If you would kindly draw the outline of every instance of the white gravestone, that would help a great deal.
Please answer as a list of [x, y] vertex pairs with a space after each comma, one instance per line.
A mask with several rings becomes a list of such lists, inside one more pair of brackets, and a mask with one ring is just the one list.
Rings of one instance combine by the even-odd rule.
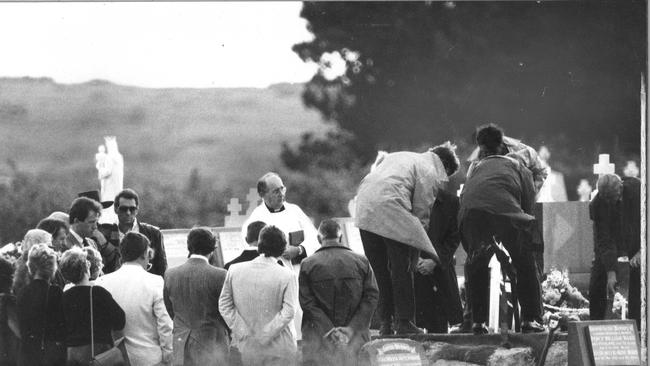
[[490, 274], [489, 295], [489, 317], [488, 328], [495, 333], [499, 333], [500, 326], [499, 322], [500, 308], [500, 300], [501, 292], [500, 285], [502, 280], [501, 267], [496, 255], [493, 255], [489, 263]]
[[[595, 175], [599, 175], [599, 177], [605, 174], [615, 174], [615, 165], [609, 162], [609, 154], [599, 154], [599, 159], [598, 163], [593, 165], [593, 172]], [[593, 199], [599, 190], [595, 189], [591, 194], [590, 198]]]
[[[105, 146], [100, 146], [95, 157], [96, 161], [96, 167], [98, 171], [98, 177], [100, 181], [100, 197], [101, 201], [113, 201], [115, 197], [123, 188], [124, 165], [123, 158], [119, 151], [115, 136], [104, 136]], [[106, 209], [103, 209], [100, 217], [99, 222], [112, 224], [117, 222], [117, 217], [112, 206]]]
[[590, 196], [593, 190], [592, 186], [589, 183], [587, 179], [581, 179], [579, 186], [577, 188], [577, 192], [579, 196], [579, 201], [583, 202], [587, 202], [590, 200]]
[[639, 169], [635, 161], [631, 160], [627, 161], [627, 165], [624, 167], [623, 172], [624, 176], [629, 177], [639, 177]]
[[246, 219], [246, 216], [240, 214], [242, 206], [239, 202], [239, 198], [230, 198], [230, 202], [227, 206], [228, 212], [229, 210], [229, 215], [225, 217], [225, 227], [241, 227]]
[[593, 165], [593, 170], [594, 174], [600, 175], [609, 174], [614, 174], [615, 172], [615, 166], [614, 164], [609, 162], [609, 154], [600, 154], [598, 163]]

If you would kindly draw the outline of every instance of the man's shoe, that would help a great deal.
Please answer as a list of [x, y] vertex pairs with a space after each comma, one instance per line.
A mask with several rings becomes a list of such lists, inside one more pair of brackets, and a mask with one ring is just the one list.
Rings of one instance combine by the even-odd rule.
[[392, 322], [382, 322], [379, 329], [379, 335], [382, 336], [394, 335], [394, 328], [393, 330]]
[[478, 335], [487, 334], [490, 332], [484, 323], [474, 323], [472, 326], [472, 332], [474, 335]]
[[397, 325], [396, 332], [396, 334], [402, 335], [403, 334], [425, 334], [427, 330], [420, 328], [418, 328], [413, 322], [406, 320], [400, 320]]
[[450, 328], [449, 333], [452, 334], [463, 334], [472, 333], [471, 323], [460, 323], [455, 325], [454, 325]]
[[537, 333], [546, 331], [545, 327], [540, 324], [536, 321], [523, 321], [522, 323], [521, 330], [522, 328], [522, 333]]

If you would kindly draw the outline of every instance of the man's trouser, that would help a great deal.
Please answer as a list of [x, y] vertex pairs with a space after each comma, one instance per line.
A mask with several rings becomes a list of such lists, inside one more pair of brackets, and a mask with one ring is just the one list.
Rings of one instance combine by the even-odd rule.
[[413, 273], [408, 271], [411, 247], [407, 245], [364, 230], [360, 230], [361, 237], [365, 253], [373, 269], [379, 289], [378, 310], [381, 322], [391, 322], [393, 315], [399, 320], [415, 321], [415, 305], [414, 294]]
[[512, 218], [472, 209], [461, 221], [461, 239], [464, 245], [469, 249], [466, 268], [466, 292], [474, 323], [486, 323], [488, 318], [489, 286], [489, 270], [488, 265], [493, 251], [489, 250], [490, 243], [496, 239], [501, 242], [509, 253], [513, 264], [517, 272], [517, 279], [516, 288], [521, 306], [522, 320], [531, 321], [539, 319], [542, 313], [541, 288], [537, 267], [531, 246], [529, 232], [515, 224]]
[[604, 320], [607, 312], [607, 290], [607, 271], [605, 267], [601, 262], [599, 258], [595, 258], [592, 262], [592, 266], [590, 275], [589, 294], [589, 298], [590, 320]]

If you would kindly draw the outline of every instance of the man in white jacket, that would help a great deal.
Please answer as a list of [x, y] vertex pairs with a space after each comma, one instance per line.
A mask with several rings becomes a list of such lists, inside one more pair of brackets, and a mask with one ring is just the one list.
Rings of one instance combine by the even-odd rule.
[[162, 277], [146, 272], [153, 254], [149, 241], [142, 233], [128, 232], [122, 241], [120, 247], [120, 251], [123, 262], [121, 268], [114, 272], [98, 278], [96, 284], [108, 290], [116, 301], [124, 311], [126, 316], [126, 325], [123, 331], [126, 342], [126, 347], [131, 366], [147, 366], [171, 362], [172, 352], [172, 337], [173, 323], [165, 307], [163, 296], [164, 281]]

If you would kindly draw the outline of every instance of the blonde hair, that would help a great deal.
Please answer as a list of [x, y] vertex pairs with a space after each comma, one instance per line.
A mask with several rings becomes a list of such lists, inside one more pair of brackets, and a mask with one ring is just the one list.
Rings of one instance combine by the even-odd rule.
[[73, 247], [62, 254], [60, 262], [60, 269], [63, 276], [66, 280], [76, 284], [80, 282], [83, 278], [85, 273], [89, 271], [90, 264], [86, 257], [86, 253], [81, 248]]
[[103, 262], [102, 257], [99, 251], [92, 247], [84, 247], [82, 250], [85, 252], [87, 260], [90, 264], [89, 270], [90, 276], [90, 280], [95, 280], [100, 275], [103, 268]]
[[57, 263], [57, 259], [56, 254], [53, 249], [52, 249], [45, 244], [34, 244], [29, 251], [27, 263], [27, 267], [32, 277], [38, 276], [44, 279], [51, 279], [56, 271]]
[[24, 255], [28, 254], [33, 245], [40, 244], [52, 245], [52, 235], [46, 231], [39, 229], [30, 229], [25, 235], [22, 242], [21, 250]]

